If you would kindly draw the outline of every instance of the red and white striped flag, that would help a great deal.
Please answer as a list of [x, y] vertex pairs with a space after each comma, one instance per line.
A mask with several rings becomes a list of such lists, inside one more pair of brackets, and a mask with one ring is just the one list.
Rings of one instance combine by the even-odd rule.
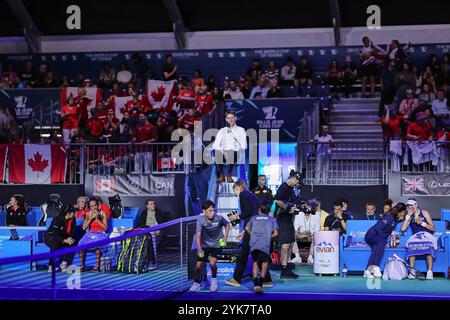
[[173, 102], [173, 97], [174, 81], [169, 81], [149, 80], [147, 88], [147, 97], [149, 102], [153, 109], [171, 109]]
[[67, 162], [66, 151], [62, 145], [36, 145], [32, 144], [18, 145], [9, 145], [9, 183], [43, 184], [60, 183], [64, 183], [65, 181]]
[[[89, 116], [90, 118], [90, 110], [94, 108], [96, 108], [95, 107], [97, 103], [102, 101], [101, 91], [98, 88], [94, 87], [87, 87], [83, 89], [87, 90], [86, 91], [86, 96], [91, 100], [87, 107]], [[65, 87], [61, 89], [61, 107], [63, 107], [66, 103], [67, 99], [71, 96], [75, 98], [78, 96], [78, 92], [79, 88], [77, 87]]]
[[2, 184], [5, 180], [5, 176], [6, 168], [5, 170], [6, 164], [6, 158], [7, 154], [8, 146], [7, 144], [1, 144], [0, 147], [0, 181]]

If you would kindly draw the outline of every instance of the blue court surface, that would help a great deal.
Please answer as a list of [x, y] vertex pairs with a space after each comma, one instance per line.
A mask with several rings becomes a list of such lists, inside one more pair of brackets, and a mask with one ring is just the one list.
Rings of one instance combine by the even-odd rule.
[[[337, 299], [342, 300], [350, 299], [354, 300], [379, 299], [387, 300], [396, 299], [443, 299], [450, 300], [450, 281], [442, 277], [436, 275], [433, 281], [410, 280], [394, 281], [369, 281], [359, 276], [350, 276], [343, 278], [336, 276], [320, 276], [311, 275], [311, 266], [298, 266], [296, 270], [301, 276], [298, 280], [279, 280], [279, 271], [271, 271], [275, 282], [274, 288], [265, 289], [265, 295], [257, 295], [253, 293], [253, 282], [249, 279], [244, 281], [240, 288], [228, 286], [223, 281], [219, 281], [219, 292], [213, 293], [209, 292], [209, 288], [203, 288], [200, 292], [192, 293], [188, 292], [176, 293], [181, 285], [186, 286], [186, 283], [174, 282], [173, 278], [178, 278], [179, 270], [157, 271], [139, 275], [115, 273], [96, 273], [86, 272], [81, 274], [79, 289], [68, 289], [67, 282], [69, 275], [62, 273], [57, 274], [55, 291], [51, 289], [51, 278], [49, 273], [45, 271], [29, 272], [16, 271], [0, 272], [0, 299], [61, 300], [116, 300], [160, 300], [164, 299], [175, 300], [323, 300]], [[163, 284], [168, 289], [164, 291], [155, 291]], [[168, 282], [174, 285], [167, 286]]]

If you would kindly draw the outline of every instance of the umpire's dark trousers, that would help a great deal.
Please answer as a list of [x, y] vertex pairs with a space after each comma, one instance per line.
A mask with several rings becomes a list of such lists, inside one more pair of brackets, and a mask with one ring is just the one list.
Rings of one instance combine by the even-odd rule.
[[[237, 282], [241, 283], [242, 279], [244, 275], [245, 269], [247, 265], [248, 259], [250, 252], [250, 247], [249, 243], [250, 241], [250, 236], [246, 231], [245, 233], [242, 240], [242, 241], [240, 254], [237, 260], [237, 262], [233, 277]], [[266, 279], [265, 277], [264, 282], [272, 282], [272, 281], [269, 270], [267, 270]]]

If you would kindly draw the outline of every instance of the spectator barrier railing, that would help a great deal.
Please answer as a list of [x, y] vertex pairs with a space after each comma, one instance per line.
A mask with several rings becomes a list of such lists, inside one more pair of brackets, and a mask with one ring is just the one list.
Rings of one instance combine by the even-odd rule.
[[339, 142], [318, 144], [311, 141], [306, 142], [298, 142], [298, 153], [305, 156], [298, 158], [298, 167], [304, 172], [305, 176], [304, 183], [308, 185], [382, 185], [387, 183], [387, 159], [383, 142]]
[[[75, 247], [70, 247], [46, 253], [17, 256], [10, 254], [13, 247], [29, 247], [43, 246], [49, 252], [44, 243], [35, 243], [31, 240], [24, 239], [16, 240], [3, 240], [4, 251], [0, 260], [0, 299], [99, 299], [147, 299], [168, 297], [187, 290], [190, 286], [192, 265], [195, 261], [196, 251], [192, 246], [195, 233], [197, 216], [170, 221], [150, 228], [132, 231], [125, 231], [119, 226], [106, 239]], [[49, 272], [50, 261], [55, 266], [60, 266], [62, 260], [73, 254], [73, 260], [65, 273], [54, 268]], [[100, 273], [92, 270], [96, 263], [95, 250], [101, 247]], [[79, 269], [79, 251], [86, 252], [85, 272]]]

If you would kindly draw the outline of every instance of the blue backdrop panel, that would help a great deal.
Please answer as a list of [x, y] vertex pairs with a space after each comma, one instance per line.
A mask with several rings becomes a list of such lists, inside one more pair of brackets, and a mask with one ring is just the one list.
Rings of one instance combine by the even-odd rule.
[[[301, 123], [305, 112], [311, 111], [315, 104], [319, 100], [312, 98], [299, 98], [297, 99], [272, 99], [250, 100], [231, 100], [226, 102], [226, 109], [235, 111], [238, 116], [238, 125], [246, 129], [253, 129], [257, 130], [262, 129], [280, 129], [280, 141], [296, 141]], [[270, 140], [270, 133], [268, 137]]]

